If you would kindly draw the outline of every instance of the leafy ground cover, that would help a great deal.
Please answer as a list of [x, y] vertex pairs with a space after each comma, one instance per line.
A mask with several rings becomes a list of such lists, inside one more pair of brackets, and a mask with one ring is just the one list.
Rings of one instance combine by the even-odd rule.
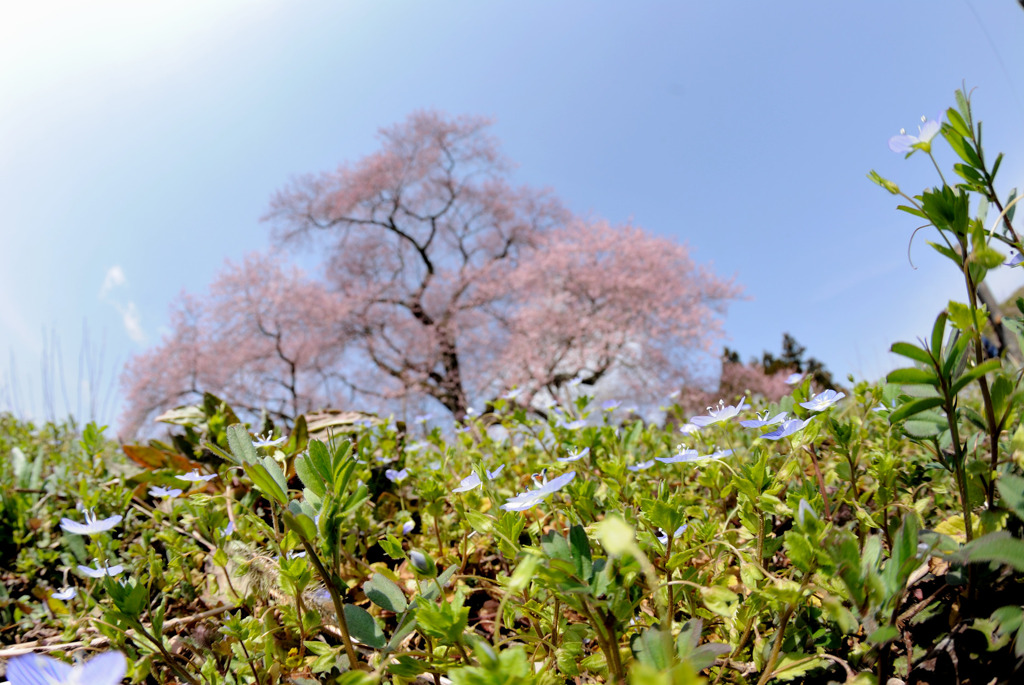
[[[1024, 656], [1024, 441], [1020, 366], [1003, 338], [1021, 336], [1024, 310], [991, 321], [977, 293], [986, 273], [1008, 259], [994, 245], [1022, 246], [1012, 227], [1012, 198], [1003, 206], [992, 187], [998, 164], [987, 166], [965, 94], [945, 122], [893, 140], [894, 150], [929, 154], [939, 132], [964, 161], [954, 169], [961, 181], [909, 196], [875, 173], [871, 177], [940, 234], [933, 246], [957, 265], [969, 301], [949, 304], [925, 339], [892, 345], [909, 363], [878, 384], [859, 382], [842, 391], [819, 388], [811, 376], [792, 379], [791, 392], [776, 402], [734, 396], [697, 414], [669, 405], [666, 425], [649, 424], [617, 402], [595, 403], [581, 384], [544, 413], [521, 406], [513, 389], [447, 432], [422, 420], [406, 425], [366, 414], [331, 412], [303, 415], [283, 430], [266, 419], [247, 425], [216, 396], [162, 415], [172, 437], [144, 445], [117, 445], [99, 427], [29, 423], [0, 415], [0, 649], [10, 682], [53, 682], [242, 683], [592, 683], [945, 682], [1013, 682]], [[986, 228], [983, 203], [997, 208], [1000, 233]]]

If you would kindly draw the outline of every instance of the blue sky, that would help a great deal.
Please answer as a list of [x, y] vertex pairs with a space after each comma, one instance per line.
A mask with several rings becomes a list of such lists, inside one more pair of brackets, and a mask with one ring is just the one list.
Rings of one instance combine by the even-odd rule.
[[[5, 4], [0, 11], [0, 362], [0, 409], [44, 413], [42, 357], [60, 339], [68, 401], [54, 384], [57, 414], [68, 408], [89, 419], [87, 396], [105, 397], [121, 363], [162, 338], [171, 305], [183, 290], [201, 292], [227, 260], [268, 246], [268, 226], [259, 222], [273, 192], [296, 174], [325, 170], [375, 150], [377, 130], [422, 107], [490, 116], [519, 182], [551, 187], [577, 212], [635, 224], [689, 244], [696, 259], [743, 283], [749, 298], [730, 308], [725, 343], [747, 357], [777, 349], [787, 330], [840, 376], [876, 377], [891, 367], [889, 343], [923, 335], [948, 298], [963, 298], [956, 273], [918, 238], [907, 261], [907, 243], [916, 223], [894, 209], [894, 199], [864, 178], [872, 168], [914, 193], [936, 181], [924, 157], [906, 160], [886, 149], [887, 138], [950, 106], [961, 81], [971, 87], [990, 155], [1003, 150], [1002, 190], [1024, 184], [1024, 72], [1024, 12], [1015, 0], [939, 0], [904, 2], [639, 2], [285, 2], [281, 1], [47, 2]], [[105, 362], [91, 392], [77, 370], [84, 320]], [[992, 276], [997, 296], [1022, 285], [1019, 271]], [[116, 415], [116, 395], [95, 410], [108, 422]]]

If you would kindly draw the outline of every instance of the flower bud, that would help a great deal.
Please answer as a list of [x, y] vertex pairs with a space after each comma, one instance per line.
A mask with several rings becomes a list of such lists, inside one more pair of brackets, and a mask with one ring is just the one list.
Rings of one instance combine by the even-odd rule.
[[437, 572], [436, 564], [429, 556], [418, 550], [410, 550], [408, 556], [413, 569], [420, 575], [428, 577], [432, 577], [436, 576]]

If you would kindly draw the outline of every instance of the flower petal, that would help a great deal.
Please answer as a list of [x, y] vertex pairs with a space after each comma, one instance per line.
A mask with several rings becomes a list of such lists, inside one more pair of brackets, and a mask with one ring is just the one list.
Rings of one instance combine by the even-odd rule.
[[124, 655], [116, 650], [97, 655], [84, 664], [76, 682], [85, 683], [92, 685], [115, 685], [121, 682], [126, 672], [126, 660]]
[[898, 135], [890, 138], [888, 142], [888, 146], [891, 151], [898, 153], [908, 153], [914, 150], [912, 146], [918, 142], [918, 138], [911, 135]]
[[12, 685], [49, 685], [68, 682], [72, 673], [72, 667], [68, 664], [44, 655], [32, 653], [14, 657], [7, 663], [6, 677]]

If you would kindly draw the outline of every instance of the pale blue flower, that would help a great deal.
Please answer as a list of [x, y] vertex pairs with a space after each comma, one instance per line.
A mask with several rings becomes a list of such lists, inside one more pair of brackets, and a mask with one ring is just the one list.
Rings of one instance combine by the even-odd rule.
[[412, 532], [415, 527], [415, 520], [409, 520], [402, 524], [401, 530], [403, 535], [407, 535]]
[[165, 498], [173, 498], [182, 494], [183, 490], [175, 488], [154, 487], [156, 486], [150, 488], [149, 493], [151, 496]]
[[587, 425], [586, 421], [582, 419], [575, 420], [567, 423], [564, 419], [559, 419], [557, 426], [567, 430], [574, 431], [582, 428]]
[[460, 493], [472, 490], [482, 485], [482, 482], [478, 474], [474, 473], [461, 480], [459, 487], [453, 489], [453, 492]]
[[385, 472], [385, 476], [392, 482], [397, 484], [407, 478], [409, 474], [408, 469], [395, 470], [393, 469], [387, 469]]
[[73, 587], [65, 587], [57, 592], [51, 593], [51, 597], [58, 600], [65, 601], [71, 600], [77, 596], [77, 590]]
[[590, 453], [590, 447], [586, 447], [577, 451], [569, 451], [567, 457], [558, 458], [557, 461], [565, 463], [577, 461], [585, 457]]
[[768, 416], [768, 412], [766, 411], [763, 417], [759, 414], [757, 420], [745, 420], [740, 422], [740, 425], [749, 428], [758, 428], [783, 422], [788, 413], [784, 411], [769, 419]]
[[637, 472], [645, 470], [651, 467], [656, 463], [654, 459], [646, 461], [637, 463], [633, 465], [627, 466], [628, 471]]
[[287, 439], [284, 435], [277, 439], [272, 439], [272, 433], [269, 433], [265, 436], [257, 435], [253, 442], [254, 447], [259, 448], [275, 447], [285, 443]]
[[582, 383], [583, 379], [581, 375], [577, 375], [571, 379], [567, 384], [568, 387], [573, 388], [578, 387]]
[[622, 402], [614, 399], [610, 399], [605, 401], [601, 404], [601, 409], [604, 411], [612, 412], [621, 406]]
[[431, 419], [431, 414], [425, 413], [426, 414], [421, 414], [414, 417], [413, 422], [420, 424], [425, 424]]
[[217, 477], [217, 473], [205, 475], [200, 475], [197, 469], [194, 469], [184, 476], [174, 476], [178, 479], [188, 482], [207, 482]]
[[407, 454], [415, 454], [420, 452], [424, 450], [430, 446], [430, 443], [426, 442], [422, 440], [418, 440], [408, 445], [407, 445], [405, 450]]
[[900, 135], [891, 137], [888, 142], [889, 149], [894, 152], [911, 154], [916, 150], [920, 149], [930, 153], [930, 142], [940, 130], [941, 126], [937, 120], [929, 120], [922, 115], [918, 136], [906, 134], [905, 129], [901, 129]]
[[697, 450], [681, 448], [680, 450], [676, 455], [669, 457], [656, 457], [655, 459], [660, 462], [668, 464], [693, 461], [697, 460], [699, 454]]
[[[477, 473], [473, 473], [460, 481], [460, 487], [453, 489], [453, 492], [466, 492], [482, 485], [482, 481]], [[499, 475], [506, 465], [502, 464], [496, 469], [492, 471], [485, 471], [488, 481], [492, 480]]]
[[717, 449], [713, 453], [705, 455], [700, 455], [696, 450], [688, 449], [684, 449], [672, 457], [659, 457], [655, 460], [665, 463], [686, 463], [709, 460], [718, 460], [730, 455], [734, 452], [730, 449], [726, 450]]
[[96, 579], [102, 578], [105, 576], [115, 577], [123, 572], [123, 566], [119, 564], [117, 565], [100, 567], [97, 561], [97, 568], [94, 568], [78, 564], [77, 569], [82, 573], [89, 577]]
[[1010, 260], [1004, 263], [1005, 266], [1011, 267], [1015, 267], [1021, 265], [1024, 261], [1024, 253], [1016, 253], [1011, 256]]
[[708, 415], [702, 415], [691, 417], [690, 423], [700, 427], [704, 427], [708, 425], [733, 418], [742, 410], [750, 407], [744, 403], [745, 399], [745, 395], [737, 405], [724, 406], [724, 400], [720, 400], [718, 407], [707, 407]]
[[44, 655], [32, 653], [11, 658], [7, 665], [6, 676], [11, 685], [114, 685], [121, 682], [124, 677], [127, 665], [124, 655], [116, 650], [99, 654], [83, 664], [71, 665]]
[[845, 397], [845, 393], [839, 392], [829, 389], [818, 394], [806, 402], [799, 404], [810, 411], [820, 412], [826, 409]]
[[225, 538], [229, 536], [234, 532], [235, 528], [235, 521], [229, 521], [228, 525], [222, 529], [220, 529], [221, 538]]
[[521, 493], [509, 499], [500, 508], [509, 511], [525, 511], [531, 509], [552, 494], [558, 491], [574, 479], [576, 475], [576, 471], [570, 471], [546, 483], [534, 490]]
[[804, 375], [800, 372], [794, 372], [785, 379], [785, 383], [789, 385], [794, 385], [800, 382]]
[[523, 392], [523, 388], [513, 388], [500, 396], [499, 398], [511, 401], [515, 401]]
[[[668, 535], [664, 530], [659, 528], [661, 534], [656, 537], [663, 545], [667, 545], [668, 541]], [[687, 530], [688, 526], [689, 525], [685, 524], [677, 528], [672, 537], [677, 538], [683, 533]]]
[[804, 525], [806, 516], [809, 516], [815, 520], [819, 519], [817, 513], [805, 498], [801, 498], [798, 507], [797, 517], [801, 525]]
[[805, 420], [793, 419], [783, 422], [781, 426], [772, 432], [761, 435], [760, 438], [771, 440], [778, 440], [793, 434], [801, 430], [809, 424], [811, 420], [810, 418]]
[[897, 406], [897, 403], [894, 399], [890, 406], [884, 403], [884, 401], [875, 407], [874, 407], [872, 411], [877, 412], [891, 412], [895, 410]]
[[86, 521], [85, 524], [79, 523], [68, 518], [61, 518], [60, 527], [67, 532], [79, 535], [88, 535], [90, 536], [110, 530], [122, 520], [122, 515], [114, 515], [105, 519], [98, 520], [92, 511], [85, 511], [84, 516]]
[[307, 554], [305, 550], [293, 550], [286, 553], [286, 558], [289, 559], [305, 558]]
[[415, 569], [421, 573], [428, 573], [430, 570], [430, 564], [425, 554], [417, 550], [409, 550], [408, 555], [410, 562]]
[[691, 435], [696, 433], [700, 430], [700, 426], [696, 425], [693, 423], [687, 422], [679, 427], [679, 431], [685, 435]]

